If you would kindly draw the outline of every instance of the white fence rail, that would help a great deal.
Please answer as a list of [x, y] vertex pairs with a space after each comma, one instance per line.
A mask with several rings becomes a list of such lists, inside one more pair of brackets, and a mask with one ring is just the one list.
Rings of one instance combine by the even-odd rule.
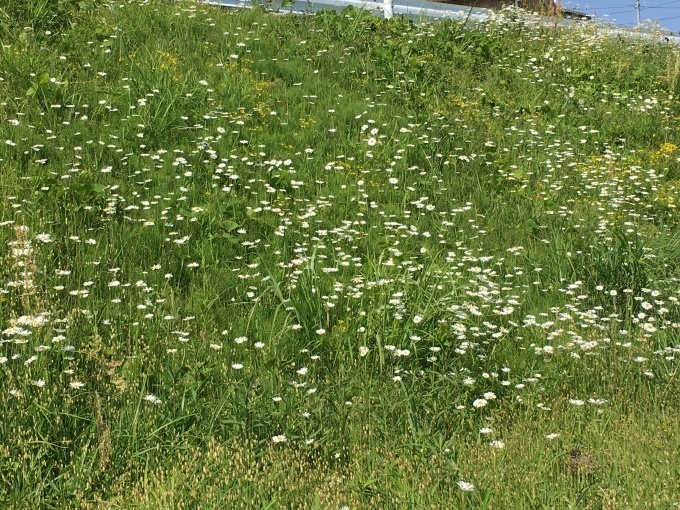
[[318, 12], [325, 10], [341, 10], [350, 6], [371, 11], [373, 14], [386, 17], [402, 16], [418, 20], [430, 20], [446, 18], [451, 19], [463, 19], [468, 18], [472, 21], [482, 21], [487, 19], [492, 15], [492, 11], [485, 9], [414, 0], [389, 0], [375, 1], [353, 0], [300, 0], [288, 5], [283, 6], [280, 0], [267, 1], [247, 0], [198, 0], [204, 3], [234, 8], [250, 8], [254, 5], [261, 5], [275, 12], [298, 14], [306, 14]]

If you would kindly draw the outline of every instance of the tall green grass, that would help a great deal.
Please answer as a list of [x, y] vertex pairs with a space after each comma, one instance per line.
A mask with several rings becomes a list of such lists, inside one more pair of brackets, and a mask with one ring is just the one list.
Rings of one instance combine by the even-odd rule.
[[353, 9], [310, 16], [277, 16], [258, 9], [231, 12], [191, 2], [70, 3], [2, 6], [0, 93], [0, 152], [2, 199], [0, 203], [0, 403], [0, 502], [10, 508], [668, 508], [678, 504], [678, 329], [677, 196], [680, 155], [675, 48], [608, 35], [590, 24], [557, 31], [529, 17], [503, 14], [485, 23], [385, 21]]

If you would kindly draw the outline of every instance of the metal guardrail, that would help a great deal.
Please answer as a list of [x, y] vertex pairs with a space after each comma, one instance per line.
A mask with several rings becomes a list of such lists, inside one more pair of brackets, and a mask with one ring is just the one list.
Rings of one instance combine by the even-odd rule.
[[[389, 18], [393, 16], [402, 16], [417, 21], [428, 21], [444, 19], [467, 19], [473, 22], [482, 22], [499, 15], [497, 11], [451, 4], [438, 3], [424, 0], [386, 0], [380, 2], [357, 0], [299, 0], [284, 6], [281, 0], [273, 0], [261, 2], [256, 0], [197, 0], [203, 3], [231, 8], [250, 8], [261, 5], [272, 12], [303, 15], [324, 11], [338, 11], [350, 6], [360, 9], [369, 10], [373, 15]], [[648, 31], [631, 29], [610, 23], [561, 18], [557, 20], [558, 24], [567, 27], [581, 26], [586, 23], [589, 27], [595, 27], [597, 31], [610, 35], [619, 35], [630, 38], [643, 39], [680, 46], [680, 37], [660, 34]], [[535, 15], [535, 23], [554, 24], [556, 20]]]
[[[484, 21], [492, 15], [492, 11], [480, 8], [475, 8], [424, 1], [410, 0], [399, 0], [392, 4], [392, 15], [410, 18], [416, 21], [421, 20], [430, 20], [446, 18], [451, 19], [463, 19], [468, 18], [473, 21]], [[390, 17], [388, 5], [386, 14], [386, 2], [380, 2], [356, 0], [317, 0], [297, 1], [289, 5], [283, 6], [281, 0], [274, 0], [270, 2], [255, 4], [263, 6], [274, 12], [296, 14], [308, 14], [323, 11], [341, 10], [350, 6], [371, 11], [374, 15]], [[204, 3], [233, 8], [253, 8], [253, 0], [198, 0]]]

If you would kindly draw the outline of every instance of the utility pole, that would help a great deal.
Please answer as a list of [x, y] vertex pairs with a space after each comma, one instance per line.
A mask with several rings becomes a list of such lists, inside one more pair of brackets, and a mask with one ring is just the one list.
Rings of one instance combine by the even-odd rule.
[[639, 27], [641, 23], [640, 17], [640, 13], [641, 7], [640, 0], [635, 0], [635, 2], [634, 6], [636, 10], [637, 20], [637, 26]]

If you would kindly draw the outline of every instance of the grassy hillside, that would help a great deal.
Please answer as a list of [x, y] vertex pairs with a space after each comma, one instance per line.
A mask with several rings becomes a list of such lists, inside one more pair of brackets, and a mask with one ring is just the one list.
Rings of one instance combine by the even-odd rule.
[[72, 2], [0, 2], [0, 407], [0, 505], [12, 508], [527, 508], [673, 508], [680, 503], [680, 305], [680, 130], [680, 55], [676, 48], [597, 34], [590, 26], [559, 32], [513, 14], [478, 25], [455, 22], [416, 25], [401, 19], [385, 21], [356, 10], [300, 17], [218, 9], [187, 2]]

